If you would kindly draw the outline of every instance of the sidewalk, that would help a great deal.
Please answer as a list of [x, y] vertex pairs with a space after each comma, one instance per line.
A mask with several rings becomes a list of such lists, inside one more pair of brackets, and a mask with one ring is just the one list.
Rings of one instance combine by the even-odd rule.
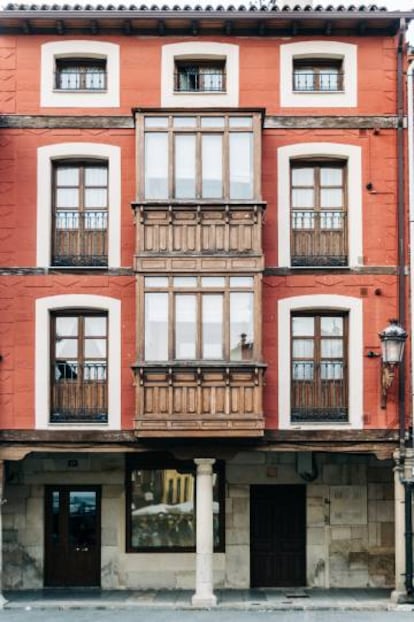
[[[414, 611], [414, 604], [395, 605], [390, 599], [390, 590], [372, 589], [334, 589], [330, 590], [314, 589], [286, 589], [218, 590], [216, 592], [218, 609], [250, 610], [344, 610], [367, 611], [386, 611], [391, 610]], [[47, 590], [5, 592], [4, 596], [8, 601], [5, 608], [12, 609], [81, 609], [85, 608], [108, 609], [150, 608], [171, 609], [192, 609], [191, 601], [192, 591], [182, 590], [107, 591], [96, 589], [49, 589]]]

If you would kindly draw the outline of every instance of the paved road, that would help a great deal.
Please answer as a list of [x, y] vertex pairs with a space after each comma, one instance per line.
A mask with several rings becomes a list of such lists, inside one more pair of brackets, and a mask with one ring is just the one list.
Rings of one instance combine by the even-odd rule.
[[178, 611], [162, 609], [152, 610], [141, 608], [135, 608], [131, 610], [109, 610], [95, 609], [61, 610], [57, 609], [41, 610], [6, 610], [0, 611], [0, 622], [91, 622], [95, 620], [102, 622], [163, 622], [406, 622], [414, 620], [413, 606], [409, 610], [384, 612], [350, 611], [343, 612], [333, 611], [220, 611]]

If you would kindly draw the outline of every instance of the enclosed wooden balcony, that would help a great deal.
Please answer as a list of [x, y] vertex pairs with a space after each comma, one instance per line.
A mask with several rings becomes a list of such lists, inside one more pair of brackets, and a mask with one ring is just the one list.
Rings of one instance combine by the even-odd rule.
[[264, 365], [259, 363], [180, 363], [154, 365], [149, 363], [137, 364], [134, 368], [136, 380], [136, 406], [135, 429], [138, 437], [259, 437], [263, 435], [264, 423], [262, 402]]

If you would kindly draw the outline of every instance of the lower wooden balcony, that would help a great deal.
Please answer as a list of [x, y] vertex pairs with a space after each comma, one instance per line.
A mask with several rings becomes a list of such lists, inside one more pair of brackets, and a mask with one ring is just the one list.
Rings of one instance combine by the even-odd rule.
[[262, 437], [264, 432], [264, 422], [262, 400], [265, 365], [258, 363], [198, 363], [176, 362], [167, 364], [137, 364], [134, 368], [136, 379], [136, 406], [135, 429], [137, 437], [196, 437], [200, 438], [225, 437]]

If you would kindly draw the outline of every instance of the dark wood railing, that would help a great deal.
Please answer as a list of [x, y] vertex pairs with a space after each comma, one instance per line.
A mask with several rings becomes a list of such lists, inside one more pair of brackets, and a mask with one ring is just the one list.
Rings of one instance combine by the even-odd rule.
[[347, 252], [347, 233], [346, 212], [339, 210], [325, 210], [317, 212], [310, 210], [293, 210], [291, 217], [292, 226], [291, 241], [292, 266], [346, 266], [348, 261]]
[[107, 211], [93, 210], [84, 213], [63, 211], [56, 212], [53, 239], [52, 263], [56, 266], [106, 266], [108, 261], [107, 240]]
[[108, 419], [107, 390], [107, 368], [106, 363], [90, 363], [80, 364], [76, 362], [70, 363], [63, 361], [56, 361], [52, 366], [51, 372], [52, 378], [51, 405], [50, 421], [54, 423], [65, 422], [82, 422], [86, 423], [95, 422], [106, 423]]
[[316, 365], [311, 362], [292, 362], [291, 417], [291, 422], [323, 422], [340, 423], [348, 421], [348, 395], [346, 377], [346, 368], [343, 361], [329, 361]]

